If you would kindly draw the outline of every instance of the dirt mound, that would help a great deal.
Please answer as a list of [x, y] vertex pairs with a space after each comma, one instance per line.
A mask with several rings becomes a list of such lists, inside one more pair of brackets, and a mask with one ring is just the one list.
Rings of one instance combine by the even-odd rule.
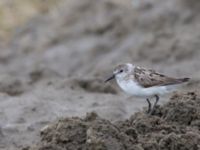
[[166, 120], [171, 122], [175, 122], [181, 125], [194, 125], [198, 122], [200, 121], [200, 98], [193, 92], [191, 92], [183, 95], [179, 94], [175, 94], [171, 99], [171, 100], [168, 104], [163, 107], [162, 112], [162, 117]]
[[99, 118], [96, 113], [90, 113], [83, 119], [77, 117], [73, 118], [69, 118], [61, 119], [58, 121], [47, 126], [41, 130], [41, 140], [38, 145], [29, 149], [34, 150], [46, 150], [44, 149], [53, 150], [58, 150], [62, 149], [75, 150], [81, 149], [98, 150], [121, 150], [125, 149], [132, 150], [145, 150], [149, 149], [154, 150], [161, 149], [168, 150], [166, 149], [176, 150], [180, 149], [189, 150], [195, 150], [199, 148], [200, 144], [200, 137], [199, 124], [196, 122], [200, 122], [200, 112], [198, 111], [200, 108], [200, 96], [193, 92], [192, 92], [181, 95], [175, 94], [167, 104], [162, 107], [158, 107], [156, 112], [152, 117], [142, 112], [137, 113], [127, 120], [113, 123], [107, 120]]
[[12, 76], [1, 76], [0, 79], [0, 93], [2, 93], [6, 94], [10, 96], [16, 96], [20, 95], [28, 89], [28, 86], [19, 79], [16, 78]]

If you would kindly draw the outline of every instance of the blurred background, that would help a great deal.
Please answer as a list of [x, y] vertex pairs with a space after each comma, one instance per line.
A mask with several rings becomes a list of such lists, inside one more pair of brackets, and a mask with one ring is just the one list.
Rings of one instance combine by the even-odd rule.
[[[115, 82], [108, 84], [101, 83], [116, 65], [127, 62], [133, 63], [137, 65], [152, 68], [171, 76], [186, 77], [192, 78], [191, 82], [184, 86], [182, 90], [198, 90], [200, 81], [200, 12], [200, 2], [196, 0], [127, 0], [19, 0], [0, 0], [0, 121], [0, 149], [16, 149], [37, 142], [40, 128], [53, 121], [61, 117], [70, 116], [83, 116], [88, 112], [95, 111], [102, 117], [113, 121], [126, 119], [135, 112], [143, 109], [146, 104], [145, 100], [130, 97], [125, 94], [117, 87]], [[162, 98], [165, 101], [169, 98]]]

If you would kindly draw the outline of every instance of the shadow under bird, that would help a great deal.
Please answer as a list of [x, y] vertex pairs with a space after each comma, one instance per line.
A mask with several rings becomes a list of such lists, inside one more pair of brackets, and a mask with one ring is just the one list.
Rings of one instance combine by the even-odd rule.
[[[117, 83], [120, 87], [122, 90], [131, 95], [140, 97], [145, 98], [148, 103], [148, 108], [147, 113], [149, 114], [153, 114], [154, 112], [160, 96], [174, 91], [177, 87], [177, 85], [184, 83], [190, 80], [188, 79], [190, 78], [173, 78], [157, 72], [155, 70], [139, 67], [129, 63], [125, 63], [127, 64], [122, 64], [117, 66], [114, 70], [112, 75], [107, 79], [104, 81], [107, 82], [113, 79], [116, 79]], [[154, 97], [157, 99], [156, 100], [152, 107], [149, 99]]]

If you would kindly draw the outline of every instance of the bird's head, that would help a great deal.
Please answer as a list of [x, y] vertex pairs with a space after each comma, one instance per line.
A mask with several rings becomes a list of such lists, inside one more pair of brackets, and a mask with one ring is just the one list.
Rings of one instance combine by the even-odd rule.
[[117, 79], [123, 79], [126, 75], [127, 77], [127, 74], [131, 72], [133, 68], [133, 65], [128, 63], [126, 64], [121, 64], [116, 67], [115, 68], [111, 76], [104, 81], [107, 82], [111, 80], [116, 78]]

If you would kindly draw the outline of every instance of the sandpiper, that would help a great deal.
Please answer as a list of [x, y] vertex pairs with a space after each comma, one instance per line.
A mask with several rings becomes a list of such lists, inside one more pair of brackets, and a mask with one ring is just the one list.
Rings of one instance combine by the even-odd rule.
[[[116, 79], [117, 83], [121, 88], [122, 90], [131, 95], [140, 97], [145, 98], [148, 103], [148, 108], [147, 113], [149, 114], [153, 114], [156, 106], [159, 100], [159, 96], [160, 96], [173, 91], [176, 89], [177, 85], [185, 82], [189, 81], [189, 78], [173, 78], [163, 74], [159, 73], [158, 74], [155, 70], [139, 67], [129, 63], [125, 63], [127, 64], [122, 64], [117, 66], [114, 70], [112, 75], [107, 79], [104, 81], [107, 82], [113, 79]], [[151, 105], [150, 98], [154, 98], [155, 96], [156, 100], [152, 108]]]

